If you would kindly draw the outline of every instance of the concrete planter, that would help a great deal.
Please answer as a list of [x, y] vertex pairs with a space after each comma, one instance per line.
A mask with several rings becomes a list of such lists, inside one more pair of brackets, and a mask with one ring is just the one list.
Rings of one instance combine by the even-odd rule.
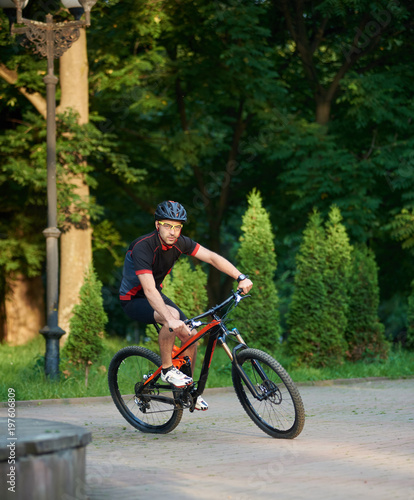
[[0, 498], [10, 500], [86, 500], [85, 465], [86, 445], [91, 442], [92, 434], [80, 427], [69, 424], [43, 420], [18, 418], [14, 419], [0, 418]]

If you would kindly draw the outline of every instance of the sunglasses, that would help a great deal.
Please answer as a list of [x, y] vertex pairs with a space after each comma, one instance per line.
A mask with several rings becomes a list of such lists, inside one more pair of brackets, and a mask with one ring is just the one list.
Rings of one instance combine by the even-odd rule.
[[164, 227], [168, 230], [174, 229], [173, 230], [175, 231], [180, 230], [183, 228], [183, 224], [178, 224], [174, 225], [167, 223], [159, 221], [158, 222], [159, 224]]

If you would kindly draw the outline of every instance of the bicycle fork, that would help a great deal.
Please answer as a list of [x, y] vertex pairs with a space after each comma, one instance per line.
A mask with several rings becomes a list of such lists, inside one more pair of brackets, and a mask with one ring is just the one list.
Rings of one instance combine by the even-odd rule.
[[[249, 348], [236, 328], [235, 328], [230, 332], [226, 332], [218, 337], [218, 341], [229, 357], [233, 365], [237, 370], [240, 376], [246, 385], [253, 397], [261, 401], [268, 398], [272, 393], [259, 394], [254, 385], [242, 367], [238, 362], [237, 355], [237, 351]], [[256, 371], [263, 381], [267, 379], [267, 377], [257, 360], [251, 360], [253, 368]], [[231, 335], [235, 337], [239, 343], [231, 351], [226, 342], [225, 338], [227, 335]]]

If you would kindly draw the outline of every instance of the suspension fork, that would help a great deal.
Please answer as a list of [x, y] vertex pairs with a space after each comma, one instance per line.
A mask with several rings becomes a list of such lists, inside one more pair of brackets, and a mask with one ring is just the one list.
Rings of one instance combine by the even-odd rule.
[[[237, 369], [237, 371], [249, 390], [251, 392], [252, 396], [261, 401], [266, 397], [258, 393], [254, 385], [246, 373], [243, 369], [238, 362], [237, 357], [237, 351], [245, 349], [248, 347], [241, 337], [240, 333], [236, 330], [234, 335], [239, 342], [239, 344], [234, 347], [232, 352], [226, 342], [225, 338], [228, 334], [224, 331], [223, 334], [218, 337], [218, 341], [225, 351], [229, 357], [231, 361], [233, 366]], [[261, 367], [254, 359], [253, 364], [263, 381], [266, 377], [266, 376]]]
[[[252, 364], [262, 379], [263, 380], [267, 379], [268, 378], [266, 374], [263, 370], [259, 362], [255, 359], [254, 359], [250, 361], [252, 362]], [[240, 344], [244, 344], [247, 348], [248, 347], [246, 343], [244, 341], [239, 332], [235, 327], [232, 331], [236, 338], [239, 342]]]
[[230, 333], [228, 330], [224, 325], [220, 325], [223, 333], [218, 339], [219, 343], [223, 348], [231, 361], [233, 362], [233, 355], [225, 340], [227, 336], [227, 335], [231, 335], [235, 337], [241, 346], [243, 346], [247, 347], [247, 345], [236, 328], [234, 328]]

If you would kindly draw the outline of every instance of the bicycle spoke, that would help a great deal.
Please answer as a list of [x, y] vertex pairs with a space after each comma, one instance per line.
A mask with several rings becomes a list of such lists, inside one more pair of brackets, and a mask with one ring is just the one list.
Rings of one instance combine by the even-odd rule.
[[[261, 401], [254, 398], [249, 398], [250, 404], [254, 407], [257, 414], [268, 424], [273, 427], [283, 430], [289, 429], [294, 422], [295, 415], [293, 403], [289, 393], [286, 389], [283, 383], [278, 375], [265, 365], [261, 364], [261, 368], [266, 376], [266, 380], [271, 382], [277, 389], [279, 393], [277, 402], [274, 401], [271, 396]], [[260, 396], [266, 394], [266, 387], [263, 386], [263, 381], [252, 365], [250, 372]]]

